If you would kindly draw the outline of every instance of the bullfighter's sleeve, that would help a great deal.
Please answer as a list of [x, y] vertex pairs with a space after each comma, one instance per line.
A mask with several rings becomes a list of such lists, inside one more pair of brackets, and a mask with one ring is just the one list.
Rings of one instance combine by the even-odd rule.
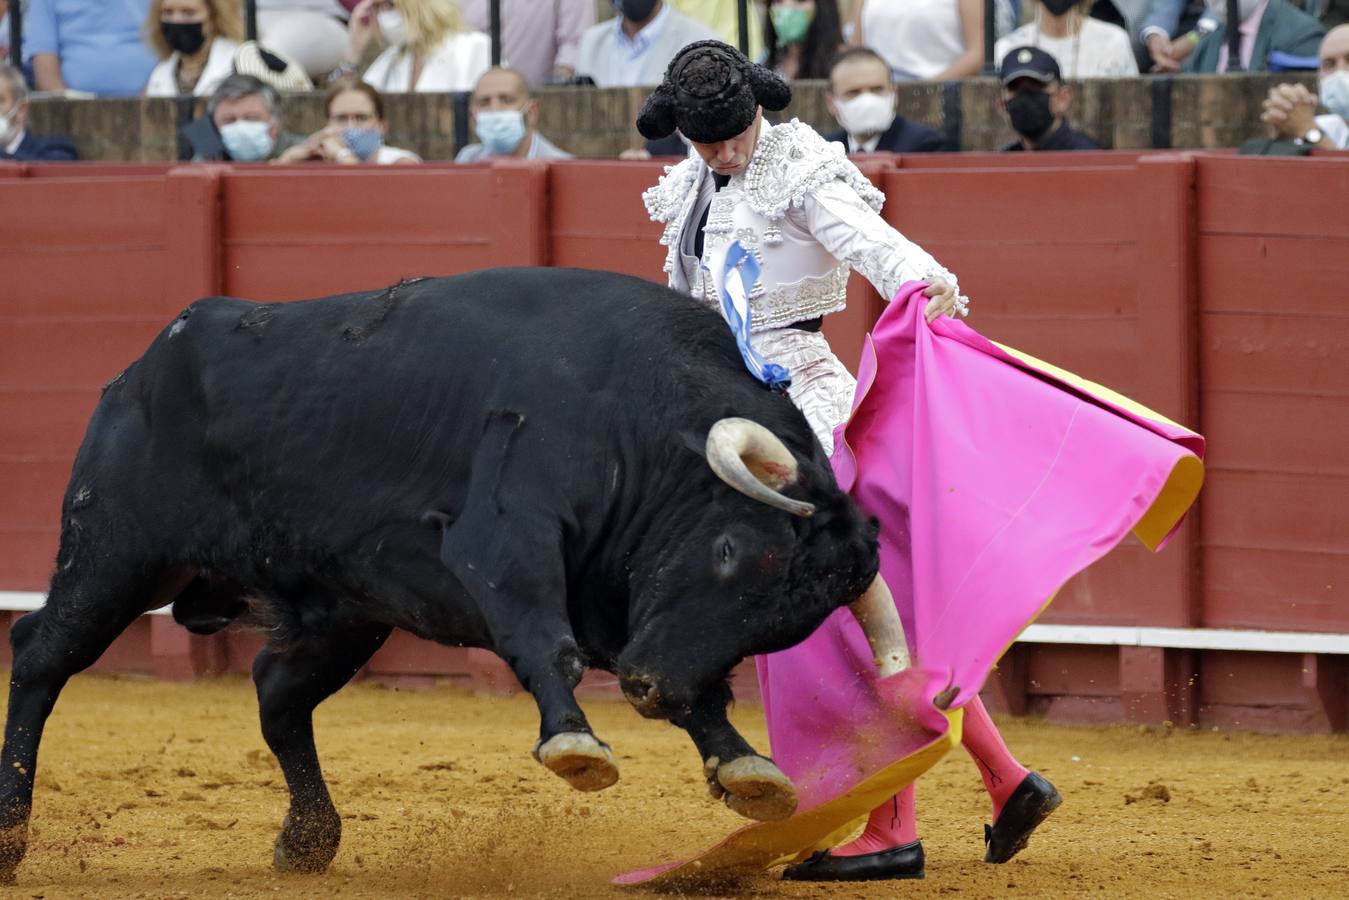
[[831, 254], [867, 279], [889, 302], [905, 282], [943, 279], [959, 291], [956, 277], [923, 249], [891, 226], [843, 180], [832, 180], [809, 192], [800, 208], [789, 211], [788, 215], [797, 219]]

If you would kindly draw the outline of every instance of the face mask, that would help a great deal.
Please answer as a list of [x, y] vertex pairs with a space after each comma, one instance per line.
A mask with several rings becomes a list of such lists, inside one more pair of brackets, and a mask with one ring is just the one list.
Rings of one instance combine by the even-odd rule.
[[7, 113], [0, 114], [0, 145], [6, 144], [13, 139], [13, 133], [17, 128], [17, 122], [14, 117], [15, 110], [12, 109]]
[[1041, 0], [1042, 4], [1047, 12], [1055, 16], [1061, 16], [1065, 14], [1080, 2], [1080, 0]]
[[863, 93], [846, 101], [836, 103], [837, 117], [840, 123], [850, 135], [874, 135], [883, 133], [889, 128], [895, 119], [894, 94]]
[[1024, 91], [1009, 99], [1005, 104], [1013, 129], [1019, 134], [1033, 141], [1041, 137], [1052, 126], [1054, 117], [1050, 107], [1050, 94], [1034, 91]]
[[1349, 121], [1349, 70], [1341, 69], [1321, 78], [1319, 84], [1319, 95], [1321, 101], [1331, 113]]
[[407, 42], [407, 28], [406, 21], [401, 12], [395, 9], [386, 9], [378, 12], [376, 18], [379, 29], [383, 37], [388, 44], [395, 47], [404, 46]]
[[343, 140], [349, 149], [363, 162], [372, 158], [382, 144], [382, 136], [378, 128], [344, 128], [342, 134]]
[[790, 7], [779, 4], [770, 8], [770, 15], [773, 27], [780, 43], [784, 45], [798, 44], [804, 41], [815, 16], [815, 10], [811, 8]]
[[190, 56], [200, 50], [205, 42], [204, 23], [199, 22], [191, 23], [160, 22], [161, 33], [170, 48], [184, 55]]
[[645, 21], [651, 14], [658, 0], [613, 0], [613, 5], [618, 12], [630, 21], [637, 22]]
[[483, 111], [475, 113], [475, 129], [480, 139], [492, 155], [508, 155], [514, 153], [524, 138], [527, 130], [524, 120], [523, 112], [519, 110], [497, 110], [495, 111]]
[[273, 140], [271, 136], [269, 123], [260, 121], [240, 120], [221, 127], [220, 134], [223, 145], [232, 160], [243, 162], [259, 161], [265, 159], [272, 150]]

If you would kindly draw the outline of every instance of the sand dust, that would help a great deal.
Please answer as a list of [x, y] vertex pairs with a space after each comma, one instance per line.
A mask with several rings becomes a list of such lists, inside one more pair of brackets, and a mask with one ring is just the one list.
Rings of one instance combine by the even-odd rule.
[[[529, 697], [485, 698], [446, 689], [410, 692], [357, 683], [324, 705], [317, 715], [318, 746], [345, 829], [342, 847], [328, 874], [279, 876], [270, 869], [273, 839], [287, 804], [283, 780], [259, 733], [252, 685], [238, 678], [183, 685], [84, 675], [72, 682], [60, 700], [43, 743], [29, 853], [15, 888], [0, 889], [0, 897], [217, 897], [648, 896], [609, 887], [612, 874], [699, 849], [739, 825], [740, 819], [707, 796], [693, 745], [675, 728], [641, 719], [621, 702], [586, 703], [597, 732], [617, 753], [623, 780], [602, 794], [578, 794], [529, 758], [538, 723]], [[963, 754], [953, 753], [919, 784], [919, 812], [929, 871], [926, 881], [861, 885], [787, 884], [768, 874], [740, 884], [737, 895], [800, 897], [970, 896], [1349, 897], [1349, 738], [1150, 731], [1136, 728], [1067, 727], [1012, 720], [1003, 724], [1010, 745], [1060, 787], [1066, 802], [1016, 860], [1000, 867], [981, 863], [986, 801], [974, 769]], [[744, 705], [733, 716], [753, 744], [767, 750], [758, 708]]]

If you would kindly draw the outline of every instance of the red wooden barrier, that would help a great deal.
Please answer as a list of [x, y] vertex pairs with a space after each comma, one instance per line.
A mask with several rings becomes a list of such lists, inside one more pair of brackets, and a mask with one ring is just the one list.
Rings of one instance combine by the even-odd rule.
[[[1349, 232], [1341, 208], [1349, 190], [1346, 159], [1272, 160], [1203, 155], [1112, 153], [871, 158], [863, 170], [889, 194], [885, 217], [958, 273], [975, 306], [971, 323], [990, 336], [1125, 391], [1183, 423], [1201, 426], [1211, 439], [1210, 478], [1200, 509], [1185, 531], [1158, 558], [1127, 544], [1067, 586], [1046, 621], [1349, 631], [1349, 472], [1342, 448], [1349, 443], [1349, 318], [1338, 308], [1349, 271]], [[228, 292], [263, 299], [287, 299], [382, 285], [405, 275], [442, 274], [493, 265], [546, 263], [616, 269], [661, 281], [663, 250], [639, 200], [661, 165], [572, 162], [383, 170], [195, 166], [171, 169], [0, 166], [0, 272], [0, 589], [42, 590], [54, 555], [61, 490], [99, 387], [124, 367], [179, 308], [201, 295]], [[1311, 728], [1343, 727], [1346, 668], [1326, 656], [1035, 645], [1013, 649], [991, 686], [1008, 707], [1063, 717], [1246, 723]], [[257, 644], [252, 638], [190, 639], [165, 617], [139, 622], [99, 665], [162, 675], [246, 668]], [[400, 636], [375, 658], [370, 671], [392, 678], [453, 676], [497, 689], [502, 668], [479, 654], [440, 649]], [[826, 333], [849, 364], [882, 301], [855, 278], [848, 312], [830, 317]]]
[[1204, 597], [1203, 622], [1210, 626], [1349, 631], [1349, 453], [1349, 315], [1345, 304], [1349, 273], [1349, 161], [1334, 158], [1291, 160], [1200, 157], [1198, 161], [1198, 250], [1203, 419], [1212, 447], [1202, 512]]

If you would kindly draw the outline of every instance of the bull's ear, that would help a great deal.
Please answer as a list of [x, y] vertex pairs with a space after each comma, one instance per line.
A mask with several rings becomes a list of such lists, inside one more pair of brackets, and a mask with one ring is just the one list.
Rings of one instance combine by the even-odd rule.
[[682, 430], [678, 432], [678, 441], [701, 458], [706, 459], [706, 434], [699, 435], [687, 430]]

